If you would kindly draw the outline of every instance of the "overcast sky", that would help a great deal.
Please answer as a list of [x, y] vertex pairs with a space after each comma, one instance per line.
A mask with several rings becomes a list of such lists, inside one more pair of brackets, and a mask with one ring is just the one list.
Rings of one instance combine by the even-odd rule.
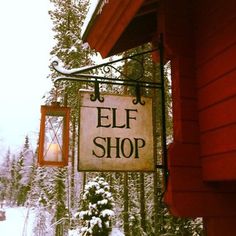
[[1, 111], [0, 120], [0, 157], [4, 155], [6, 150], [10, 148], [13, 152], [21, 147], [24, 143], [25, 136], [28, 135], [34, 146], [38, 136], [40, 115], [40, 106], [43, 102], [42, 97], [52, 86], [50, 80], [46, 78], [49, 73], [48, 67], [50, 58], [49, 54], [53, 45], [53, 37], [51, 21], [48, 14], [49, 6], [49, 0], [0, 0], [0, 29], [1, 33], [0, 42], [0, 107]]

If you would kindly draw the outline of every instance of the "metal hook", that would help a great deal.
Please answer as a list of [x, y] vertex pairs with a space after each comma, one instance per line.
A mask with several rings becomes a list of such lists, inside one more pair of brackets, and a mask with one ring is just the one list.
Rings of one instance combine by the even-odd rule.
[[135, 87], [136, 97], [137, 98], [133, 100], [133, 104], [137, 105], [138, 103], [142, 105], [146, 104], [145, 103], [145, 101], [142, 101], [141, 98], [141, 91], [139, 83], [137, 83]]
[[104, 100], [104, 98], [100, 96], [99, 83], [97, 80], [95, 80], [94, 85], [94, 94], [92, 94], [90, 95], [90, 99], [91, 101], [95, 101], [97, 100], [101, 102], [105, 101]]

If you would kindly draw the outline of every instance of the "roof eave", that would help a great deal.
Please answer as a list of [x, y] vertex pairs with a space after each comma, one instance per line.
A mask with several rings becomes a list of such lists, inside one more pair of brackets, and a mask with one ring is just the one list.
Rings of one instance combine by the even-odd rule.
[[87, 20], [87, 22], [84, 28], [82, 38], [83, 42], [87, 42], [91, 48], [101, 53], [102, 57], [110, 56], [113, 48], [128, 25], [134, 17], [137, 12], [145, 0], [126, 0], [121, 2], [116, 0], [111, 0], [107, 1], [101, 0], [97, 2], [97, 4], [93, 11]]

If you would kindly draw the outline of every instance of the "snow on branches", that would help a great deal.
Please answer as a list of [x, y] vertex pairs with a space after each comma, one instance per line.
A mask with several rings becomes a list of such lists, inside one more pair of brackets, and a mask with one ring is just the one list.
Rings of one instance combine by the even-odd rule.
[[85, 225], [80, 230], [80, 235], [92, 235], [100, 236], [100, 235], [104, 236], [108, 235], [111, 229], [111, 220], [114, 215], [113, 209], [113, 200], [109, 185], [102, 177], [96, 177], [85, 186], [85, 191], [83, 195], [83, 198], [85, 202], [85, 209], [79, 212], [74, 215], [84, 221]]

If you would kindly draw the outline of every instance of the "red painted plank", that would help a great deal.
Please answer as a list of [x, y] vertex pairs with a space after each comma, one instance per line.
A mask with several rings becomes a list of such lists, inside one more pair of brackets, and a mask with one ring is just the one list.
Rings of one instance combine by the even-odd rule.
[[[231, 22], [221, 21], [225, 24], [217, 27], [217, 31], [210, 33], [212, 34], [208, 37], [204, 36], [201, 34], [201, 36], [198, 36], [197, 44], [196, 49], [197, 47], [196, 54], [196, 67], [198, 68], [203, 64], [210, 60], [214, 57], [221, 53], [226, 48], [231, 46], [229, 45], [233, 45], [236, 41], [236, 37], [235, 39], [236, 33], [235, 31], [236, 27], [236, 17], [234, 13], [232, 20], [231, 18], [230, 21]], [[207, 30], [211, 31], [213, 29], [211, 28]]]
[[218, 129], [207, 132], [201, 135], [200, 139], [201, 141], [201, 156], [205, 156], [222, 153], [229, 152], [235, 150], [236, 150], [236, 123]]
[[[202, 171], [201, 167], [192, 167], [184, 166], [186, 167], [180, 166], [173, 166], [169, 168], [170, 179], [169, 182], [171, 186], [172, 184], [172, 191], [181, 192], [209, 192], [210, 190], [209, 186], [204, 183], [202, 179]], [[191, 159], [190, 157], [187, 158]]]
[[197, 70], [196, 75], [198, 80], [197, 81], [198, 87], [201, 88], [211, 82], [215, 81], [215, 80], [223, 77], [228, 73], [236, 69], [235, 57], [236, 53], [236, 42], [234, 45], [229, 48], [225, 49], [222, 53], [212, 58], [212, 60], [207, 63], [203, 65]]
[[176, 65], [180, 74], [180, 78], [181, 82], [183, 80], [185, 84], [190, 78], [191, 84], [188, 84], [189, 87], [193, 87], [196, 88], [196, 87], [192, 80], [196, 77], [193, 75], [195, 71], [195, 67], [194, 66], [195, 60], [194, 56], [188, 56], [178, 55], [178, 57], [176, 59], [177, 63]]
[[193, 63], [193, 58], [185, 58], [182, 56], [172, 60], [172, 83], [173, 105], [173, 111], [174, 137], [176, 141], [190, 142], [193, 143], [199, 142], [198, 137], [197, 115], [196, 113], [197, 109], [196, 98], [195, 79], [192, 75], [194, 70]]
[[217, 155], [208, 156], [203, 158], [202, 157], [203, 175], [204, 180], [209, 181], [223, 181], [236, 180], [236, 150], [233, 150], [235, 151], [225, 153], [221, 153]]
[[169, 166], [184, 166], [199, 167], [201, 166], [200, 157], [200, 146], [197, 144], [187, 144], [179, 143], [173, 142], [175, 143], [170, 144], [168, 148], [168, 156]]
[[197, 121], [194, 121], [182, 120], [182, 138], [185, 142], [194, 143], [199, 143], [199, 126]]
[[167, 192], [165, 198], [166, 202], [171, 213], [177, 216], [186, 217], [208, 217], [212, 216], [217, 217], [236, 217], [236, 193], [229, 193], [195, 192]]
[[[173, 121], [174, 133], [174, 137], [175, 141], [181, 142], [190, 143], [194, 144], [199, 143], [199, 126], [197, 121], [185, 120], [177, 119], [175, 116]], [[174, 113], [174, 117], [176, 114], [177, 113]]]
[[182, 98], [181, 101], [181, 108], [182, 106], [181, 112], [181, 116], [183, 120], [196, 121], [198, 120], [197, 104], [197, 100], [196, 99]]
[[[192, 22], [193, 22], [193, 17], [189, 10], [188, 12], [185, 12], [184, 16], [182, 13], [181, 15], [176, 11], [172, 12], [167, 12], [166, 17], [166, 21], [165, 23], [167, 27], [166, 29], [166, 33], [174, 34], [176, 37], [180, 37], [183, 35], [183, 31], [184, 32], [190, 36], [189, 34], [192, 34], [192, 24], [189, 23]], [[183, 7], [186, 8], [186, 6]]]
[[[173, 32], [168, 32], [168, 29], [166, 29], [165, 39], [166, 43], [170, 49], [172, 54], [175, 55], [179, 55], [187, 57], [192, 56], [192, 50], [194, 46], [193, 41], [188, 37], [186, 37], [186, 32], [180, 30], [178, 34], [178, 35]], [[181, 34], [180, 36], [180, 32], [182, 32]]]
[[[217, 168], [215, 168], [214, 162], [213, 158], [204, 159], [202, 164], [203, 164], [204, 173], [202, 174], [202, 167], [175, 166], [170, 167], [169, 171], [170, 175], [170, 179], [169, 182], [172, 187], [172, 191], [179, 192], [197, 192], [232, 193], [236, 193], [236, 186], [234, 182], [205, 182], [208, 181], [216, 181], [235, 180], [235, 169], [236, 165], [235, 160], [235, 155], [234, 158], [231, 155], [231, 159], [227, 159], [228, 163], [223, 161], [224, 159], [218, 158], [219, 162], [216, 165]], [[205, 169], [205, 163], [208, 166]], [[204, 174], [205, 179], [202, 178]], [[213, 179], [209, 177], [216, 177]], [[216, 170], [219, 174], [217, 175]], [[218, 179], [215, 178], [218, 177]], [[211, 164], [211, 169], [210, 167]]]
[[175, 94], [177, 93], [178, 97], [181, 97], [196, 98], [197, 95], [196, 90], [196, 86], [194, 72], [194, 66], [193, 58], [187, 58], [180, 57], [176, 58], [171, 59], [171, 71], [172, 85], [172, 89]]
[[218, 103], [228, 98], [232, 97], [236, 95], [236, 70], [233, 70], [233, 71], [225, 75], [221, 78], [216, 80], [212, 83], [198, 90], [198, 106], [200, 110], [201, 110], [216, 103]]
[[[223, 0], [218, 0], [213, 3], [209, 1], [207, 2], [204, 1], [204, 5], [205, 6], [201, 7], [201, 3], [197, 5], [196, 10], [196, 34], [198, 35], [198, 39], [196, 43], [201, 45], [204, 41], [209, 39], [209, 37], [210, 37], [217, 32], [218, 32], [219, 35], [221, 33], [220, 29], [223, 29], [235, 16], [236, 2], [233, 0], [228, 0], [227, 3]], [[202, 1], [197, 1], [200, 2]]]
[[205, 132], [209, 130], [220, 128], [220, 127], [230, 125], [234, 123], [236, 123], [236, 113], [234, 107], [236, 107], [236, 93], [235, 96], [230, 98], [230, 99], [222, 101], [199, 112], [199, 118], [200, 130], [201, 132]]

